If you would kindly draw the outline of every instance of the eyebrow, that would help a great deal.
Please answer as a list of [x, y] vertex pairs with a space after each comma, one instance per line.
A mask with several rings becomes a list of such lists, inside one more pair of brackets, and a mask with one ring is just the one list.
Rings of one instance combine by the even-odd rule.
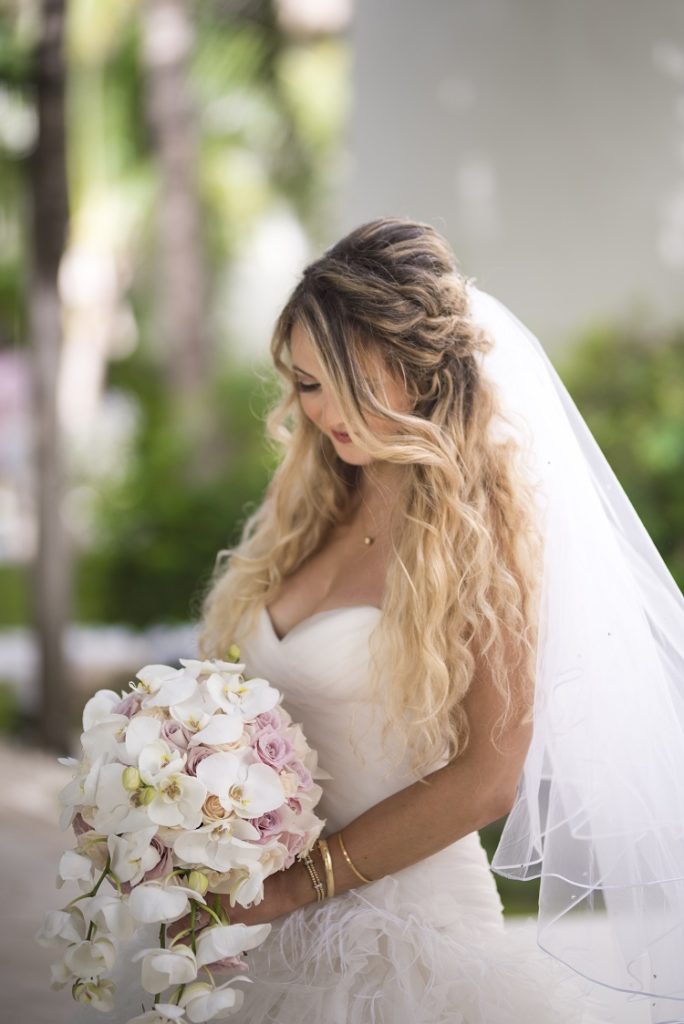
[[305, 371], [299, 367], [295, 364], [292, 365], [293, 370], [296, 370], [304, 375], [305, 376], [313, 378], [311, 379], [316, 379], [315, 377], [306, 371]]

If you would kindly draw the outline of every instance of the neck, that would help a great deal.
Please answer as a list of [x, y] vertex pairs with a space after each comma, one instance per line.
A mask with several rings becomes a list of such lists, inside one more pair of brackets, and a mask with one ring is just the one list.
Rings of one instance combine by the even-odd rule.
[[361, 468], [357, 486], [358, 500], [355, 510], [365, 525], [365, 532], [375, 535], [386, 531], [393, 511], [396, 507], [403, 477], [403, 465], [379, 460]]

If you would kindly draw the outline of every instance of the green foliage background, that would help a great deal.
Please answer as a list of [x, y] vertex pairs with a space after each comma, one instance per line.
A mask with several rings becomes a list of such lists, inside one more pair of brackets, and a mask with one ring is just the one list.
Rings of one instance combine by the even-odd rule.
[[[219, 378], [209, 399], [211, 440], [203, 466], [196, 463], [191, 425], [177, 416], [153, 374], [132, 373], [145, 413], [134, 456], [124, 481], [114, 492], [104, 491], [98, 512], [103, 542], [84, 557], [81, 569], [81, 616], [91, 620], [120, 621], [123, 613], [130, 623], [139, 627], [153, 621], [186, 620], [191, 610], [191, 598], [206, 577], [218, 549], [236, 540], [248, 509], [260, 501], [273, 465], [265, 447], [263, 419], [271, 394], [266, 367], [229, 371]], [[558, 368], [563, 380], [681, 588], [684, 577], [684, 327], [657, 339], [647, 331], [604, 327], [590, 332], [573, 347]]]
[[133, 456], [122, 480], [100, 490], [95, 514], [100, 542], [82, 555], [76, 579], [80, 621], [127, 622], [138, 628], [161, 622], [185, 622], [197, 616], [199, 599], [210, 576], [217, 551], [237, 541], [243, 522], [263, 494], [270, 475], [268, 451], [264, 443], [263, 417], [269, 398], [268, 380], [254, 369], [234, 367], [218, 376], [199, 407], [179, 413], [153, 373], [135, 374], [136, 389], [144, 411]]
[[[155, 197], [158, 184], [146, 118], [138, 4], [133, 0], [111, 4], [74, 0], [69, 6], [69, 172], [74, 238], [93, 226], [130, 269], [132, 302], [140, 343], [129, 358], [109, 364], [106, 386], [128, 392], [141, 411], [131, 456], [119, 479], [95, 482], [94, 543], [79, 548], [75, 580], [75, 618], [80, 622], [125, 623], [136, 629], [160, 622], [185, 622], [195, 617], [218, 550], [236, 542], [247, 514], [260, 502], [275, 462], [264, 441], [263, 417], [273, 391], [269, 367], [235, 364], [230, 355], [233, 341], [220, 326], [221, 287], [241, 245], [261, 219], [284, 204], [305, 227], [315, 249], [325, 239], [336, 194], [347, 111], [350, 52], [343, 38], [321, 37], [309, 40], [289, 38], [276, 26], [272, 4], [228, 5], [210, 0], [195, 7], [197, 40], [189, 76], [200, 117], [198, 181], [211, 300], [207, 319], [215, 326], [217, 361], [207, 390], [193, 407], [179, 407], [166, 389], [163, 344], [155, 339], [152, 311]], [[653, 331], [645, 321], [597, 325], [555, 361], [559, 372], [680, 587], [684, 586], [684, 324], [664, 334]], [[0, 218], [4, 227], [0, 259], [0, 347], [26, 346], [27, 160], [32, 142], [11, 146], [0, 130]], [[17, 21], [10, 4], [0, 12], [0, 81], [15, 115], [30, 118], [33, 45], [30, 20]], [[5, 563], [0, 566], [0, 623], [21, 626], [30, 620], [28, 568]], [[495, 876], [507, 911], [534, 911], [539, 884], [514, 882]], [[11, 690], [0, 683], [0, 728], [13, 728], [18, 718]], [[483, 842], [491, 859], [504, 819], [481, 831]]]

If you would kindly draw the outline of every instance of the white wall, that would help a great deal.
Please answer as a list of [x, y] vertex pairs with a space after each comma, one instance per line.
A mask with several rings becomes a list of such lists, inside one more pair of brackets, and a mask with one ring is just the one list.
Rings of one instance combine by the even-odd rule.
[[429, 221], [450, 238], [464, 273], [476, 277], [480, 286], [497, 294], [550, 345], [575, 334], [591, 317], [625, 315], [642, 307], [658, 322], [684, 315], [684, 4], [681, 0], [426, 0], [357, 0], [350, 32], [353, 48], [353, 110], [349, 136], [350, 170], [335, 229], [338, 237], [360, 222], [382, 215], [408, 216]]

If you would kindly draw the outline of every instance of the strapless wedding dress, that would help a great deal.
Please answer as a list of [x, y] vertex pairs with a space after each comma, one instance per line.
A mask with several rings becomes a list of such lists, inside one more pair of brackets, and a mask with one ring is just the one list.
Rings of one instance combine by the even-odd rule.
[[[245, 986], [244, 1008], [230, 1019], [237, 1024], [566, 1024], [600, 1024], [624, 1018], [609, 1013], [589, 993], [596, 989], [537, 947], [532, 921], [526, 930], [507, 929], [496, 884], [478, 832], [471, 832], [441, 851], [394, 874], [276, 920], [266, 941], [247, 956], [253, 984]], [[414, 781], [408, 772], [389, 765], [377, 743], [378, 728], [366, 700], [370, 634], [382, 611], [373, 605], [354, 605], [316, 612], [279, 639], [266, 608], [250, 635], [237, 638], [249, 674], [265, 677], [283, 692], [285, 705], [319, 755], [319, 763], [333, 778], [321, 781], [324, 793], [316, 812], [327, 821], [322, 835], [339, 830], [368, 808]]]
[[[246, 992], [243, 1007], [228, 1019], [237, 1024], [606, 1024], [631, 1024], [620, 992], [612, 1010], [607, 1009], [605, 989], [586, 981], [538, 948], [533, 918], [525, 928], [506, 926], [496, 884], [478, 832], [472, 832], [437, 853], [391, 875], [275, 920], [267, 940], [247, 955], [249, 983], [236, 982]], [[283, 692], [285, 705], [319, 755], [319, 763], [333, 778], [320, 780], [324, 793], [316, 812], [327, 821], [322, 834], [333, 833], [373, 805], [414, 781], [407, 770], [389, 765], [378, 745], [378, 727], [367, 697], [369, 636], [382, 611], [373, 605], [352, 605], [315, 613], [280, 639], [265, 608], [251, 634], [237, 638], [248, 675], [265, 677]], [[124, 945], [112, 975], [117, 989], [117, 1010], [103, 1014], [73, 1004], [72, 1024], [122, 1024], [152, 1002], [140, 987], [140, 966], [129, 959], [136, 949], [157, 945], [157, 926], [142, 927], [133, 944]], [[216, 983], [227, 980], [233, 972], [219, 972]]]

